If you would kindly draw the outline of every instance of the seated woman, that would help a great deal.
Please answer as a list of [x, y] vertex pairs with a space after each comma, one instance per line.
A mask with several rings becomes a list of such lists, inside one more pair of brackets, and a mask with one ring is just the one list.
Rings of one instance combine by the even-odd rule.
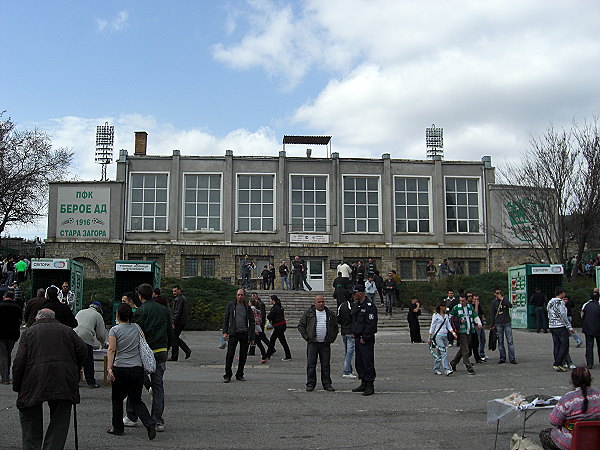
[[571, 372], [571, 381], [575, 389], [562, 396], [550, 414], [549, 422], [556, 427], [540, 431], [540, 439], [544, 449], [557, 449], [568, 450], [571, 448], [572, 432], [577, 421], [593, 420], [600, 420], [600, 391], [591, 387], [591, 376], [588, 368], [584, 367], [578, 367]]

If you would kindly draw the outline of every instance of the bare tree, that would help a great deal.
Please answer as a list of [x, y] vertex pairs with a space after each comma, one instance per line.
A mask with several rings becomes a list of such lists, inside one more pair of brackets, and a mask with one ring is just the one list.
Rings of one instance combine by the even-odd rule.
[[573, 241], [577, 244], [577, 264], [581, 259], [590, 235], [600, 228], [600, 223], [597, 219], [597, 215], [600, 211], [600, 142], [596, 117], [593, 122], [580, 125], [574, 124], [570, 130], [557, 130], [550, 126], [542, 137], [531, 137], [531, 147], [518, 163], [508, 163], [500, 172], [501, 181], [511, 186], [511, 189], [505, 189], [502, 194], [507, 206], [515, 234], [521, 234], [522, 240], [528, 242], [539, 260], [567, 265]]
[[8, 224], [29, 224], [46, 215], [49, 182], [64, 179], [72, 162], [73, 153], [65, 148], [53, 149], [48, 134], [38, 130], [17, 130], [11, 119], [1, 120], [4, 113], [0, 113], [0, 234], [4, 231]]

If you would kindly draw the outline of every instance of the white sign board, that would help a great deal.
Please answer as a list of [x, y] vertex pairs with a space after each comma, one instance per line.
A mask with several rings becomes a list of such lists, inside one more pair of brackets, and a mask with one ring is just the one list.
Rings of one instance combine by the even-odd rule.
[[70, 270], [69, 264], [69, 260], [65, 259], [54, 259], [44, 258], [46, 259], [31, 260], [31, 268], [34, 269], [59, 270]]
[[56, 237], [61, 238], [75, 238], [79, 240], [92, 239], [109, 239], [109, 231], [110, 187], [89, 185], [85, 186], [58, 186]]
[[563, 266], [559, 264], [554, 264], [556, 265], [552, 265], [541, 267], [531, 267], [531, 275], [546, 274], [554, 275], [557, 274], [563, 274], [564, 270]]
[[114, 269], [118, 272], [128, 272], [126, 271], [135, 272], [152, 272], [152, 264], [148, 263], [149, 264], [137, 263], [117, 263]]
[[320, 244], [329, 243], [329, 235], [313, 234], [290, 234], [290, 243], [318, 243]]

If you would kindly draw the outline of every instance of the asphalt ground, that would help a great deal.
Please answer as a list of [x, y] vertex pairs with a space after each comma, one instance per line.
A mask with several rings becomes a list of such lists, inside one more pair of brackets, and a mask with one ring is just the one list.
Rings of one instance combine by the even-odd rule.
[[[463, 365], [450, 377], [434, 375], [432, 371], [433, 359], [426, 344], [411, 344], [408, 329], [386, 329], [377, 334], [375, 350], [377, 377], [375, 384], [376, 394], [367, 398], [350, 390], [359, 384], [357, 380], [342, 378], [343, 344], [339, 337], [332, 347], [332, 378], [336, 392], [325, 392], [319, 384], [314, 392], [306, 392], [306, 346], [296, 329], [289, 329], [286, 333], [293, 357], [292, 361], [282, 362], [283, 352], [280, 347], [268, 364], [259, 365], [260, 356], [249, 356], [245, 373], [246, 382], [223, 383], [225, 351], [218, 348], [220, 332], [184, 332], [182, 336], [194, 352], [189, 360], [168, 363], [165, 375], [166, 405], [164, 415], [166, 430], [150, 442], [143, 427], [127, 428], [124, 436], [109, 435], [111, 415], [110, 386], [95, 389], [81, 388], [81, 404], [77, 406], [79, 449], [123, 449], [208, 448], [231, 449], [270, 448], [326, 448], [493, 449], [496, 425], [486, 423], [487, 400], [507, 397], [510, 393], [560, 395], [570, 390], [570, 373], [558, 373], [552, 370], [552, 335], [513, 330], [518, 364], [497, 364], [498, 352], [488, 352], [489, 362], [475, 365], [476, 375], [468, 376]], [[21, 448], [21, 431], [15, 402], [16, 395], [9, 386], [0, 386], [0, 449]], [[498, 448], [509, 448], [510, 436], [522, 429], [522, 417], [500, 422]], [[527, 420], [525, 434], [539, 443], [537, 435], [540, 429], [548, 427], [548, 411], [540, 411]], [[571, 338], [571, 355], [575, 365], [585, 364], [584, 348], [576, 348]], [[65, 448], [75, 449], [72, 425]], [[150, 397], [144, 392], [143, 397], [147, 405], [151, 404]], [[449, 348], [449, 355], [453, 357], [457, 349]], [[592, 375], [600, 374], [600, 369], [592, 369]], [[45, 425], [49, 418], [45, 407]]]

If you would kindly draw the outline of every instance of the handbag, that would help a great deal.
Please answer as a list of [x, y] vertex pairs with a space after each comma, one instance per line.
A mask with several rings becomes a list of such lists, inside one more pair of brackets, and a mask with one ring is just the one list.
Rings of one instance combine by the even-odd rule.
[[152, 349], [150, 348], [143, 335], [141, 328], [136, 324], [138, 328], [139, 334], [139, 350], [142, 363], [145, 373], [154, 373], [156, 370], [156, 361]]
[[495, 351], [497, 347], [498, 335], [497, 329], [495, 327], [491, 329], [490, 328], [488, 343], [488, 349], [491, 351]]

